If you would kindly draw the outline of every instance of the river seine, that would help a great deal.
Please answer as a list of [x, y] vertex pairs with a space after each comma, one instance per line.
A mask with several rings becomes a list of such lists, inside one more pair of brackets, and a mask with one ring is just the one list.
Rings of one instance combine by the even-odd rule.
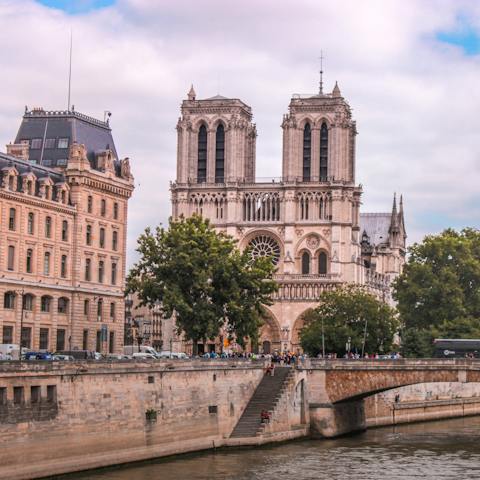
[[364, 433], [333, 440], [304, 440], [279, 445], [248, 449], [229, 449], [184, 456], [94, 472], [66, 476], [61, 478], [76, 480], [275, 480], [348, 479], [356, 480], [459, 479], [480, 479], [480, 416], [458, 419], [368, 430]]

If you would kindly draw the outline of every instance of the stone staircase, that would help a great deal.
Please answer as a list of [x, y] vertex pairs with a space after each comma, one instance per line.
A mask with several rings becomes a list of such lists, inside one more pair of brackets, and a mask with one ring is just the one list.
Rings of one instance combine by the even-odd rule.
[[288, 384], [288, 379], [293, 374], [293, 370], [289, 367], [275, 367], [274, 376], [266, 375], [264, 377], [258, 386], [229, 438], [250, 437], [254, 437], [262, 432], [264, 425], [261, 421], [261, 412], [264, 410], [272, 413], [285, 388]]

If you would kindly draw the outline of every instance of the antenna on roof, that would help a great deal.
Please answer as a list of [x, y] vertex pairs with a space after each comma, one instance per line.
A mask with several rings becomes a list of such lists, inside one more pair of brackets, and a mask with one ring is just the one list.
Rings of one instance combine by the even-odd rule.
[[69, 67], [68, 88], [68, 104], [67, 111], [70, 111], [71, 95], [71, 82], [72, 64], [72, 60], [73, 40], [73, 34], [71, 29], [70, 36], [70, 44], [69, 63]]
[[319, 92], [320, 95], [323, 95], [323, 58], [324, 60], [323, 54], [323, 50], [321, 50], [321, 54], [319, 58], [320, 62], [320, 71]]

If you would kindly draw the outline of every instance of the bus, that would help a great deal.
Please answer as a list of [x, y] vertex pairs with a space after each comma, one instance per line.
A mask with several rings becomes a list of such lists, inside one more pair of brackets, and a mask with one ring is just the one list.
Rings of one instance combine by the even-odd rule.
[[434, 358], [480, 358], [480, 339], [434, 339]]

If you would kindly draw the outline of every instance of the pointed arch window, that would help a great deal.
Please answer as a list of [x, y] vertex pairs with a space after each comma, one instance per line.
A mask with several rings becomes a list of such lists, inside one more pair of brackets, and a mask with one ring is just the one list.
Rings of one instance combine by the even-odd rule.
[[302, 274], [309, 274], [310, 272], [310, 255], [308, 252], [304, 252], [302, 255], [301, 260], [301, 266]]
[[327, 256], [325, 252], [320, 252], [318, 259], [318, 273], [322, 275], [328, 274], [327, 273]]
[[206, 182], [207, 172], [207, 130], [205, 125], [201, 125], [198, 135], [198, 151], [197, 174], [197, 182], [200, 183]]
[[327, 181], [328, 171], [328, 128], [326, 123], [322, 123], [320, 131], [320, 181]]
[[221, 123], [217, 128], [216, 133], [216, 145], [215, 168], [215, 183], [224, 183], [224, 175], [225, 153], [225, 132], [224, 127]]
[[310, 181], [311, 177], [311, 128], [309, 123], [307, 123], [304, 128], [303, 145], [303, 181]]

